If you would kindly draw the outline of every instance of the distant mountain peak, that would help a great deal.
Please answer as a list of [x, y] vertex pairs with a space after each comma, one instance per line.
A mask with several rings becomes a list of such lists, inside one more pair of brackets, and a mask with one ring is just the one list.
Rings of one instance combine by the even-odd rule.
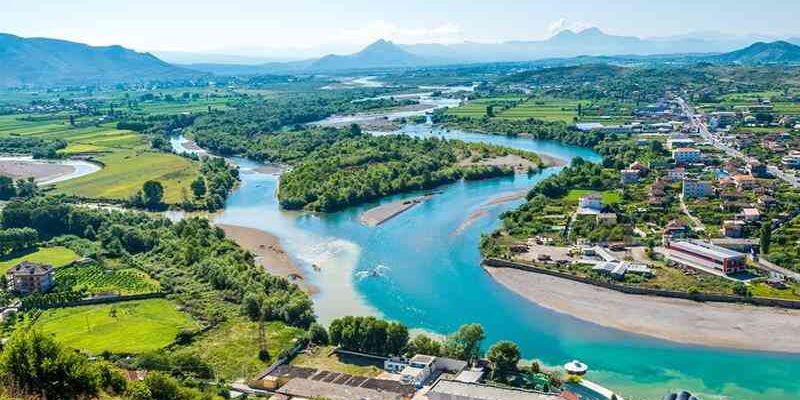
[[596, 27], [590, 27], [579, 32], [577, 35], [582, 36], [605, 36], [607, 35], [603, 31]]
[[422, 57], [411, 53], [390, 41], [383, 39], [379, 39], [355, 54], [347, 55], [327, 55], [318, 60], [311, 65], [311, 69], [330, 70], [355, 69], [389, 67], [404, 67], [425, 64], [427, 60]]
[[795, 45], [786, 41], [781, 40], [772, 42], [756, 42], [745, 48], [728, 53], [723, 54], [716, 57], [716, 61], [748, 64], [781, 63], [800, 63], [800, 46]]

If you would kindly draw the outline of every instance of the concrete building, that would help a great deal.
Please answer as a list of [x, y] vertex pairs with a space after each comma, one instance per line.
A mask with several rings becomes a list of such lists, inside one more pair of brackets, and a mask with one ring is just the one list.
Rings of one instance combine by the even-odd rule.
[[666, 176], [668, 180], [675, 182], [683, 180], [686, 176], [686, 172], [685, 168], [681, 167], [677, 167], [675, 168], [667, 171], [667, 172]]
[[696, 143], [694, 140], [686, 137], [678, 137], [674, 138], [666, 140], [666, 148], [669, 150], [673, 150], [679, 148], [683, 148], [692, 146]]
[[730, 274], [742, 271], [746, 268], [745, 254], [724, 248], [713, 244], [695, 240], [688, 240], [684, 241], [672, 241], [668, 242], [668, 248], [671, 253], [676, 256], [673, 260], [680, 260], [681, 262], [693, 267], [699, 266], [718, 270], [726, 274]]
[[683, 185], [682, 194], [685, 199], [698, 198], [703, 198], [711, 196], [713, 193], [713, 189], [711, 183], [707, 181], [702, 181], [695, 179], [683, 179]]
[[751, 176], [756, 177], [767, 177], [768, 173], [766, 165], [756, 160], [750, 160], [747, 165], [747, 171]]
[[559, 395], [506, 387], [501, 387], [443, 379], [439, 379], [431, 388], [427, 394], [428, 400], [555, 400], [559, 399]]
[[594, 214], [599, 213], [602, 209], [602, 198], [599, 194], [595, 193], [591, 193], [580, 198], [579, 203], [579, 214]]
[[596, 215], [596, 223], [600, 225], [609, 226], [613, 226], [617, 224], [618, 219], [616, 213], [601, 213]]
[[725, 237], [732, 238], [740, 238], [743, 236], [744, 222], [737, 220], [725, 220], [723, 224], [721, 232]]
[[672, 154], [673, 158], [676, 164], [682, 165], [689, 164], [697, 163], [702, 161], [702, 154], [700, 150], [686, 147], [673, 149]]
[[745, 190], [754, 188], [757, 184], [756, 179], [750, 175], [746, 175], [741, 174], [735, 175], [732, 178], [738, 190]]
[[755, 208], [743, 208], [740, 214], [740, 218], [747, 222], [754, 222], [760, 220], [761, 214], [759, 210]]
[[625, 169], [620, 171], [621, 181], [622, 184], [630, 184], [637, 183], [639, 180], [640, 174], [639, 170], [633, 169]]
[[38, 292], [45, 292], [51, 288], [54, 284], [53, 274], [54, 270], [52, 266], [24, 261], [9, 269], [6, 273], [6, 277], [9, 291], [17, 292], [23, 294]]
[[782, 158], [782, 163], [784, 167], [791, 168], [800, 169], [800, 151], [792, 151], [790, 154]]

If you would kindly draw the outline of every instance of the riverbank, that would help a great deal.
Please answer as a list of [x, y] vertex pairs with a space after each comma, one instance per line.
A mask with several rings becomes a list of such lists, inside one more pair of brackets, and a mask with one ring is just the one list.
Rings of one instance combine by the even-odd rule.
[[800, 353], [800, 311], [726, 303], [713, 303], [648, 296], [626, 294], [595, 286], [550, 276], [508, 268], [483, 267], [499, 283], [528, 300], [546, 308], [606, 327], [685, 344], [774, 352]]
[[87, 175], [101, 170], [103, 168], [96, 163], [83, 160], [62, 160], [34, 159], [30, 156], [0, 156], [0, 175], [11, 177], [13, 179], [22, 179], [33, 178], [38, 184], [43, 185], [57, 183]]
[[282, 247], [277, 236], [261, 230], [239, 226], [220, 224], [216, 225], [225, 231], [226, 236], [235, 242], [240, 246], [256, 255], [256, 261], [263, 266], [266, 271], [272, 274], [284, 277], [295, 283], [308, 293], [313, 294], [317, 292], [317, 288], [308, 282], [302, 269], [296, 265]]
[[366, 226], [375, 227], [393, 218], [430, 199], [434, 195], [430, 194], [429, 195], [419, 196], [414, 198], [395, 201], [378, 206], [368, 210], [362, 213], [359, 218], [359, 221]]

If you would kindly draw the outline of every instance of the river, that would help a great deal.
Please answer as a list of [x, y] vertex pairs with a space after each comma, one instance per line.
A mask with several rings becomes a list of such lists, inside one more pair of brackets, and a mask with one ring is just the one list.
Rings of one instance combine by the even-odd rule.
[[[242, 184], [227, 200], [225, 210], [215, 222], [261, 229], [277, 235], [291, 256], [305, 268], [309, 279], [321, 290], [315, 297], [315, 308], [322, 323], [346, 314], [373, 314], [401, 321], [409, 326], [441, 334], [451, 332], [464, 323], [479, 322], [487, 332], [487, 344], [506, 339], [519, 343], [525, 357], [538, 359], [549, 365], [559, 365], [576, 358], [590, 365], [589, 378], [610, 388], [630, 399], [659, 399], [669, 389], [688, 389], [704, 399], [764, 399], [787, 400], [800, 398], [800, 356], [719, 349], [682, 345], [601, 327], [536, 305], [507, 290], [488, 276], [479, 265], [478, 243], [481, 235], [498, 228], [500, 213], [519, 206], [520, 200], [495, 205], [492, 200], [528, 189], [544, 178], [558, 172], [558, 168], [549, 168], [537, 174], [452, 184], [442, 188], [442, 194], [372, 229], [357, 222], [359, 214], [375, 205], [417, 195], [413, 193], [386, 198], [379, 202], [325, 215], [280, 210], [275, 195], [279, 176], [254, 172], [258, 164], [247, 160], [233, 158], [241, 169]], [[589, 149], [565, 145], [556, 142], [433, 129], [427, 125], [406, 125], [401, 133], [424, 137], [433, 136], [491, 143], [539, 152], [568, 160], [578, 156], [598, 162], [601, 158]]]

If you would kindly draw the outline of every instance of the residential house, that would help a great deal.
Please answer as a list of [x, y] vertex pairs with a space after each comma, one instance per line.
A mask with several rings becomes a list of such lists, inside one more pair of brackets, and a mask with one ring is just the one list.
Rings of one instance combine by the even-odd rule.
[[756, 179], [750, 175], [746, 175], [740, 174], [738, 175], [734, 175], [732, 179], [733, 179], [738, 190], [742, 191], [754, 188], [757, 184]]
[[682, 194], [685, 199], [696, 198], [703, 198], [711, 196], [713, 193], [713, 189], [711, 183], [707, 181], [703, 181], [695, 179], [683, 179], [683, 185]]
[[640, 177], [640, 171], [633, 169], [624, 169], [620, 171], [621, 182], [623, 185], [637, 183]]
[[727, 220], [723, 222], [723, 226], [720, 232], [725, 236], [731, 238], [740, 238], [743, 236], [744, 222], [739, 220]]
[[599, 213], [596, 217], [596, 221], [598, 225], [613, 226], [617, 224], [617, 215], [614, 213]]
[[54, 270], [52, 266], [30, 262], [31, 261], [24, 261], [9, 269], [6, 273], [6, 279], [9, 291], [25, 294], [37, 292], [45, 292], [51, 288], [54, 284], [54, 277], [53, 279]]
[[675, 182], [682, 181], [686, 176], [686, 172], [685, 168], [681, 167], [676, 167], [676, 168], [668, 170], [666, 176], [668, 180]]
[[673, 158], [676, 164], [681, 165], [691, 164], [701, 162], [702, 158], [702, 154], [700, 150], [693, 148], [684, 147], [682, 148], [673, 149], [672, 154]]

